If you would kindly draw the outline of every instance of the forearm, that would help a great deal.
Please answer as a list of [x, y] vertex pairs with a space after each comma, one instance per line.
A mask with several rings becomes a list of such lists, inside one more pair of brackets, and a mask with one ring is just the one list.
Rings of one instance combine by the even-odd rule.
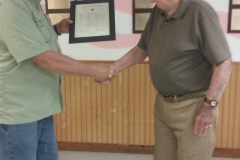
[[230, 59], [224, 60], [226, 61], [221, 62], [215, 66], [212, 77], [208, 92], [206, 96], [208, 99], [215, 100], [219, 101], [222, 95], [226, 85], [227, 85], [231, 72], [232, 64], [232, 60]]
[[133, 48], [121, 58], [118, 60], [113, 64], [115, 68], [116, 71], [119, 72], [126, 68], [127, 68], [133, 65], [141, 62], [145, 60], [148, 55], [147, 56], [147, 52], [141, 49], [137, 46]]
[[96, 74], [97, 70], [97, 66], [95, 65], [90, 64], [75, 60], [67, 56], [66, 56], [54, 51], [47, 51], [33, 58], [36, 63], [41, 67], [48, 70], [61, 74], [70, 75], [84, 76], [88, 76], [92, 77]]

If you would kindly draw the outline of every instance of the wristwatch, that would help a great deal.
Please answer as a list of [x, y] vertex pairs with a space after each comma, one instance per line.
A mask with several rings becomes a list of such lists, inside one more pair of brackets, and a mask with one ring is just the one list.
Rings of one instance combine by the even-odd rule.
[[218, 101], [214, 100], [209, 100], [207, 97], [206, 99], [205, 97], [204, 102], [208, 103], [211, 107], [212, 108], [216, 107], [218, 105]]

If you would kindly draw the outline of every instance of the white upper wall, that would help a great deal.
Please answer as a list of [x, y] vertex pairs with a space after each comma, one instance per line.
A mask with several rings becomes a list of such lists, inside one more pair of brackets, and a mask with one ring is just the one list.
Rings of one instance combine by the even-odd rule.
[[[133, 47], [136, 45], [140, 37], [140, 34], [132, 34], [132, 9], [131, 11], [132, 5], [132, 0], [115, 0], [115, 15], [116, 31], [117, 37], [116, 41], [97, 42], [93, 43], [88, 43], [68, 44], [68, 35], [61, 35], [59, 38], [59, 42], [62, 48], [63, 54], [67, 55], [73, 58], [80, 60], [117, 60]], [[229, 0], [206, 0], [215, 10], [219, 17], [220, 23], [222, 27], [229, 45], [231, 51], [233, 56], [233, 61], [240, 61], [240, 34], [231, 34], [227, 33], [228, 14], [229, 4]], [[42, 0], [41, 4], [44, 4], [44, 0]]]

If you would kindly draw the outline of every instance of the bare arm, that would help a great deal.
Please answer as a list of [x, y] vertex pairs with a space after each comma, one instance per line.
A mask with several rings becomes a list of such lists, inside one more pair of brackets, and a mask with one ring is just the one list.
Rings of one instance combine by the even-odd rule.
[[212, 78], [208, 92], [206, 96], [209, 99], [215, 100], [219, 101], [221, 97], [229, 79], [231, 71], [232, 64], [232, 60], [230, 59], [224, 60], [226, 61], [221, 62], [215, 66], [214, 71], [212, 77]]
[[145, 60], [148, 55], [146, 51], [143, 50], [137, 46], [136, 46], [133, 48], [121, 58], [111, 65], [115, 66], [114, 67], [115, 72], [117, 72], [117, 73], [123, 70], [124, 69], [129, 67], [133, 65], [141, 62]]
[[[105, 81], [109, 79], [107, 76], [108, 67], [104, 65], [95, 65], [82, 62], [78, 61], [54, 51], [49, 50], [41, 54], [34, 57], [33, 56], [33, 60], [37, 63], [36, 64], [42, 68], [61, 74], [73, 75], [82, 76], [88, 76], [92, 77], [96, 80], [101, 81]], [[68, 18], [61, 20], [60, 22], [56, 24], [56, 27], [59, 33], [69, 33], [69, 25], [73, 23], [73, 21]]]
[[73, 75], [82, 76], [89, 76], [100, 81], [103, 81], [108, 79], [107, 76], [108, 67], [103, 65], [98, 65], [90, 64], [78, 61], [66, 56], [54, 51], [50, 51], [50, 50], [34, 57], [33, 56], [33, 60], [37, 63], [36, 64], [42, 68], [61, 74]]
[[[131, 66], [140, 62], [144, 61], [148, 55], [146, 51], [143, 50], [137, 46], [136, 46], [133, 48], [122, 57], [111, 65], [109, 68], [108, 73], [108, 77], [113, 78], [111, 77], [117, 76], [118, 72], [119, 72]], [[109, 82], [109, 80], [105, 81], [97, 81], [96, 79], [96, 82], [103, 85], [107, 85]]]
[[[231, 59], [227, 59], [217, 64], [214, 69], [211, 81], [208, 92], [206, 96], [207, 98], [211, 100], [215, 100], [219, 101], [227, 84], [231, 73], [232, 61]], [[210, 129], [209, 125], [210, 126], [213, 124], [216, 110], [216, 108], [211, 108], [205, 101], [202, 105], [202, 107], [195, 120], [194, 131], [194, 133], [199, 135], [200, 136], [206, 135], [206, 134]]]

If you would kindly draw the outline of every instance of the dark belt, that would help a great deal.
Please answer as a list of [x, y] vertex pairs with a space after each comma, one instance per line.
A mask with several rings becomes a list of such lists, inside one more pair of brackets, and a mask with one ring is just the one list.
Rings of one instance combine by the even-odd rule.
[[207, 90], [203, 90], [203, 91], [194, 92], [189, 94], [183, 95], [167, 95], [159, 93], [162, 97], [163, 97], [164, 101], [171, 103], [172, 102], [177, 102], [187, 100], [201, 97], [205, 97], [207, 93]]

